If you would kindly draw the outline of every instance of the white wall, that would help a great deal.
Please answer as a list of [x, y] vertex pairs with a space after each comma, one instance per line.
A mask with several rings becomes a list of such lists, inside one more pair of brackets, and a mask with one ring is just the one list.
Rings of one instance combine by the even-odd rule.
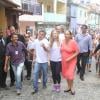
[[91, 0], [91, 3], [95, 3], [100, 4], [100, 0]]
[[8, 1], [12, 1], [12, 2], [17, 4], [17, 5], [21, 6], [21, 0], [10, 0]]

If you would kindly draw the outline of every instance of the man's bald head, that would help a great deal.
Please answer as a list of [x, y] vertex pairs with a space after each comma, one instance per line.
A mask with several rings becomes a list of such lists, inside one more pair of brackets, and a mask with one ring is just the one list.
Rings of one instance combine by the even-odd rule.
[[16, 31], [14, 26], [10, 26], [10, 30], [11, 34], [15, 33]]

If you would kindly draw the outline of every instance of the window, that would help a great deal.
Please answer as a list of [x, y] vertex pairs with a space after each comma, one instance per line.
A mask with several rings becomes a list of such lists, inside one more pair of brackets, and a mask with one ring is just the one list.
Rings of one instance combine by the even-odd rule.
[[33, 12], [34, 15], [42, 15], [42, 5], [40, 4], [36, 4], [35, 2], [35, 4], [28, 1], [29, 2], [23, 2], [22, 5], [22, 9]]
[[33, 12], [33, 5], [25, 3], [22, 4], [22, 9]]
[[50, 12], [51, 10], [51, 9], [50, 5], [47, 5], [47, 12]]
[[24, 3], [22, 5], [22, 9], [27, 10], [28, 10], [28, 4]]
[[84, 2], [84, 0], [79, 1], [83, 4]]
[[82, 15], [82, 10], [80, 10], [80, 18]]
[[33, 14], [38, 15], [42, 15], [42, 5], [40, 4], [36, 4], [34, 5], [33, 6]]
[[87, 17], [87, 13], [85, 11], [85, 17]]

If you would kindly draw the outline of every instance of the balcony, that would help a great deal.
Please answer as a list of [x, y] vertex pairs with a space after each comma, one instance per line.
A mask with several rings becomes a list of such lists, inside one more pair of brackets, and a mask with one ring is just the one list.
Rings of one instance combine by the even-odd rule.
[[56, 0], [59, 2], [63, 3], [67, 3], [67, 0]]
[[35, 5], [28, 3], [30, 4], [26, 3], [22, 3], [22, 9], [25, 10], [33, 12], [33, 15], [42, 15], [42, 5], [40, 4], [33, 4]]
[[22, 8], [25, 10], [30, 11], [34, 14], [30, 15], [23, 15], [19, 17], [19, 20], [22, 21], [38, 21], [36, 22], [40, 21], [44, 21], [43, 16], [43, 10], [41, 9], [43, 9], [41, 4], [33, 4], [35, 5], [28, 3], [30, 4], [24, 3], [22, 3]]
[[62, 23], [66, 23], [66, 15], [65, 14], [61, 14], [49, 13], [44, 13], [44, 21], [47, 22], [52, 22], [50, 23], [55, 22]]

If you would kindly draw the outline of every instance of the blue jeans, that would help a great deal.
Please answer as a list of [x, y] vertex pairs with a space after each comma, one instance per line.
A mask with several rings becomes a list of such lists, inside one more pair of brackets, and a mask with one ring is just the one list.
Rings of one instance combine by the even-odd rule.
[[23, 69], [24, 65], [24, 61], [23, 63], [21, 63], [18, 65], [17, 66], [13, 65], [12, 66], [14, 72], [16, 84], [16, 89], [21, 89], [22, 87], [21, 76]]
[[43, 87], [46, 86], [47, 81], [47, 77], [48, 67], [48, 62], [44, 63], [38, 63], [36, 61], [34, 66], [33, 73], [33, 78], [34, 82], [33, 80], [33, 86], [35, 91], [38, 91], [38, 82], [39, 74], [40, 68], [43, 74]]

